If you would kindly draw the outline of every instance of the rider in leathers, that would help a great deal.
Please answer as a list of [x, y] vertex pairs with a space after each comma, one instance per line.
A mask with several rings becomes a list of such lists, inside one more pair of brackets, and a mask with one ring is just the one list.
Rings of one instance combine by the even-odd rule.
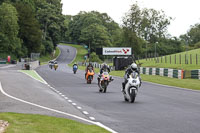
[[85, 78], [86, 80], [86, 76], [89, 69], [90, 67], [94, 72], [94, 69], [92, 63], [90, 62], [86, 68], [85, 71]]
[[[108, 72], [109, 74], [110, 70], [110, 69], [107, 64], [103, 63], [100, 69], [100, 75], [99, 73], [97, 80], [98, 78], [98, 83], [99, 83], [101, 76], [103, 72]], [[110, 75], [110, 80], [112, 80], [112, 77]]]
[[122, 91], [124, 91], [126, 83], [128, 82], [129, 75], [133, 72], [134, 72], [134, 71], [138, 73], [140, 82], [140, 87], [141, 85], [141, 81], [140, 74], [138, 69], [137, 64], [133, 63], [126, 69], [124, 77], [124, 82], [122, 83], [122, 87], [123, 87]]

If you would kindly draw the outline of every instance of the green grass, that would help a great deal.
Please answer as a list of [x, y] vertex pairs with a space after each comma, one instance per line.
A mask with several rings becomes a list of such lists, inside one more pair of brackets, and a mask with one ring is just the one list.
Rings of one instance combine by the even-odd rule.
[[106, 130], [95, 125], [89, 125], [78, 122], [71, 120], [63, 118], [59, 118], [41, 115], [22, 114], [12, 113], [0, 113], [0, 119], [3, 120], [8, 121], [9, 123], [9, 125], [5, 133], [109, 133]]
[[44, 83], [45, 83], [43, 79], [39, 76], [38, 75], [34, 70], [21, 70], [19, 71], [25, 73], [33, 78], [34, 78]]
[[53, 56], [50, 54], [45, 55], [41, 56], [39, 60], [40, 60], [41, 65], [46, 64], [47, 64], [49, 60], [52, 60], [56, 58], [57, 57], [59, 57], [57, 56], [61, 53], [60, 52], [59, 48], [56, 48], [56, 51], [54, 56]]
[[[155, 58], [148, 59], [146, 62], [146, 59], [140, 60], [139, 59], [139, 63], [142, 63], [141, 67], [148, 67], [165, 68], [169, 68], [180, 69], [187, 70], [200, 69], [200, 49], [194, 49], [196, 50], [191, 50], [187, 52], [183, 52], [175, 54], [170, 55], [165, 56], [167, 57], [159, 57], [159, 63], [156, 63], [154, 59]], [[189, 55], [187, 56], [188, 58], [188, 63], [190, 64], [185, 64], [185, 55]], [[196, 55], [197, 53], [197, 58], [198, 64], [196, 64]], [[175, 62], [175, 56], [176, 54], [176, 65]], [[193, 60], [190, 60], [190, 55], [192, 55], [191, 58]], [[171, 55], [171, 65], [170, 62], [170, 57]], [[162, 58], [162, 64], [161, 62], [161, 58]], [[166, 63], [165, 64], [165, 60], [166, 58]], [[181, 60], [181, 65], [180, 62], [180, 58]], [[181, 55], [181, 59], [180, 57]], [[191, 65], [190, 63], [191, 61]]]

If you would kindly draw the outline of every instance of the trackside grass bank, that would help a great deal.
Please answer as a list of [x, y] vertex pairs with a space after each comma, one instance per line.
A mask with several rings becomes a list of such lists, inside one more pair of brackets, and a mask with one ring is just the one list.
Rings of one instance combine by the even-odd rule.
[[[141, 74], [142, 80], [145, 81], [161, 84], [166, 85], [179, 87], [184, 88], [192, 89], [196, 90], [200, 90], [200, 80], [196, 79], [178, 79], [165, 77], [154, 75], [156, 76], [152, 75], [147, 75]], [[124, 75], [124, 71], [112, 71], [110, 74], [114, 76], [116, 76], [123, 77]], [[85, 54], [84, 55], [79, 53], [80, 51], [81, 50], [77, 50], [77, 57], [79, 57], [79, 59], [76, 58], [75, 60], [78, 62], [78, 61], [81, 62], [83, 61], [83, 57]], [[80, 49], [85, 50], [84, 47], [83, 47], [79, 45], [76, 46], [77, 45], [70, 45], [68, 46], [76, 47], [78, 46], [79, 48]], [[85, 66], [79, 66], [80, 71], [81, 70], [85, 70]], [[95, 70], [95, 73], [98, 73], [99, 71], [99, 70], [97, 67]], [[166, 64], [163, 64], [162, 68], [164, 68], [164, 65]], [[69, 65], [70, 66], [72, 66], [73, 63]], [[151, 64], [146, 65], [149, 66], [151, 66]], [[170, 68], [170, 65], [167, 67]], [[80, 57], [81, 55], [82, 57], [82, 58]], [[69, 44], [64, 44], [67, 45]], [[189, 65], [188, 63], [187, 65]], [[154, 67], [153, 65], [152, 67]]]
[[104, 129], [94, 125], [91, 125], [85, 124], [71, 120], [63, 118], [58, 118], [49, 116], [39, 115], [26, 114], [10, 113], [0, 113], [0, 119], [3, 120], [8, 121], [9, 123], [9, 125], [7, 129], [6, 128], [6, 133], [110, 133]]
[[169, 68], [178, 69], [189, 70], [200, 69], [200, 49], [196, 49], [192, 50], [185, 52], [178, 53], [170, 55], [158, 57], [156, 59], [154, 58], [150, 58], [139, 60], [138, 64], [139, 63], [141, 63], [141, 66], [144, 67], [148, 67], [165, 68]]

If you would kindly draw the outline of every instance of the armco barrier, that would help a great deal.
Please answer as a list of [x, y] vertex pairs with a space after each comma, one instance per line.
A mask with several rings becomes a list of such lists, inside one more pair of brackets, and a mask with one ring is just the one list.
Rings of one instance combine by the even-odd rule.
[[[183, 79], [183, 70], [172, 69], [164, 68], [150, 68], [140, 67], [140, 72], [141, 74], [154, 75], [164, 76], [168, 77], [173, 78]], [[199, 74], [200, 76], [200, 72], [199, 70]]]

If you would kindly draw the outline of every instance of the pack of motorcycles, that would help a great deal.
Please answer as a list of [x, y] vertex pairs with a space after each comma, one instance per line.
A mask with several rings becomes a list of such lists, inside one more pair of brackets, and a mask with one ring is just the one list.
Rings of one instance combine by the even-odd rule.
[[[128, 81], [125, 85], [125, 89], [122, 89], [122, 91], [124, 98], [125, 101], [132, 103], [134, 102], [138, 92], [139, 86], [140, 88], [140, 83], [139, 76], [137, 72], [134, 72], [129, 75]], [[99, 88], [99, 92], [106, 93], [107, 89], [108, 86], [111, 81], [113, 81], [113, 79], [111, 75], [110, 76], [108, 72], [104, 72], [100, 75], [99, 76], [98, 84]], [[92, 69], [88, 69], [87, 74], [86, 72], [86, 77], [85, 77], [87, 84], [91, 84], [91, 83], [94, 78], [95, 73], [94, 72]], [[57, 63], [51, 62], [49, 62], [49, 66], [52, 70], [53, 66], [55, 70], [56, 70], [58, 66]], [[73, 68], [73, 72], [75, 75], [78, 69], [78, 66], [76, 65], [74, 65]]]
[[54, 67], [55, 72], [57, 70], [58, 66], [57, 62], [52, 60], [50, 61], [49, 62], [49, 66], [52, 70]]

